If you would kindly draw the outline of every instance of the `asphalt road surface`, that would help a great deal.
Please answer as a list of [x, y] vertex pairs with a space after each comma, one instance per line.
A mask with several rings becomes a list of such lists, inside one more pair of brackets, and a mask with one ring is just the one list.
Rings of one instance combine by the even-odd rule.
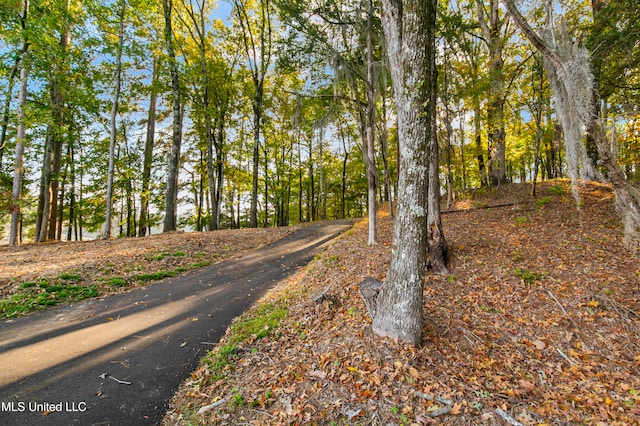
[[156, 425], [165, 413], [168, 401], [182, 382], [196, 367], [200, 358], [217, 342], [233, 319], [249, 307], [276, 283], [310, 261], [322, 245], [353, 225], [353, 221], [331, 221], [311, 224], [277, 242], [239, 257], [124, 294], [58, 307], [0, 323], [0, 425]]

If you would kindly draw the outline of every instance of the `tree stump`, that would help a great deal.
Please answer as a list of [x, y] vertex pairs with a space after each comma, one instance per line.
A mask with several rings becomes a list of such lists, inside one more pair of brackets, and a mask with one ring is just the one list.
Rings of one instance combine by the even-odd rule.
[[358, 285], [359, 289], [371, 318], [373, 320], [375, 317], [377, 306], [377, 297], [381, 289], [384, 284], [384, 282], [376, 278], [371, 277], [367, 277]]

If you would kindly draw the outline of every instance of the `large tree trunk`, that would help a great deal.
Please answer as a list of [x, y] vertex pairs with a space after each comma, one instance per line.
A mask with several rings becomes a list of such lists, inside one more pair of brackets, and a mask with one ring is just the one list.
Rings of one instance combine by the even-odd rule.
[[180, 87], [178, 68], [173, 42], [172, 19], [172, 0], [163, 0], [163, 7], [165, 23], [164, 35], [169, 61], [172, 91], [172, 113], [173, 117], [172, 144], [167, 181], [167, 186], [165, 204], [165, 215], [163, 227], [163, 232], [176, 231], [177, 211], [177, 203], [179, 175], [179, 165], [182, 136], [182, 113]]
[[376, 334], [401, 340], [416, 345], [420, 345], [422, 334], [423, 292], [427, 252], [427, 206], [430, 132], [432, 131], [430, 97], [435, 95], [431, 82], [425, 84], [425, 70], [429, 70], [435, 53], [432, 48], [434, 41], [428, 38], [436, 33], [432, 27], [435, 19], [437, 0], [383, 0], [383, 24], [390, 63], [398, 116], [399, 158], [399, 194], [391, 265], [387, 279], [376, 299], [376, 307], [373, 311], [373, 329]]

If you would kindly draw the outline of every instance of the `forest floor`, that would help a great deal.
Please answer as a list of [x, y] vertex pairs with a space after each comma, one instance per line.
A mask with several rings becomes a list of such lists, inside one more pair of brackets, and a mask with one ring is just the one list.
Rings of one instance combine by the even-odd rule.
[[[308, 266], [270, 292], [256, 308], [239, 318], [172, 400], [163, 424], [252, 424], [338, 424], [557, 425], [580, 424], [625, 425], [640, 424], [640, 259], [622, 248], [622, 232], [614, 208], [612, 189], [599, 183], [582, 186], [579, 210], [565, 180], [540, 184], [538, 198], [530, 197], [531, 185], [504, 185], [492, 192], [456, 203], [443, 217], [445, 231], [452, 255], [449, 277], [428, 275], [424, 292], [425, 326], [422, 347], [416, 348], [375, 337], [357, 285], [368, 275], [384, 280], [390, 263], [393, 221], [384, 210], [379, 213], [379, 245], [367, 247], [367, 224], [362, 222], [336, 240]], [[323, 300], [315, 303], [314, 297], [325, 292]], [[274, 310], [279, 316], [263, 317]]]

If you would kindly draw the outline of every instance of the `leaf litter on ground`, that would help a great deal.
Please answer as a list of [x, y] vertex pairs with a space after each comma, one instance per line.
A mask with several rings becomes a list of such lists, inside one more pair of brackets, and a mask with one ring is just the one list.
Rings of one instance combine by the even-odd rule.
[[[530, 185], [503, 185], [494, 192], [456, 203], [454, 214], [443, 214], [445, 233], [452, 253], [450, 277], [428, 275], [424, 293], [425, 329], [420, 349], [373, 336], [367, 311], [356, 286], [367, 276], [385, 279], [391, 256], [393, 220], [383, 208], [379, 214], [379, 244], [371, 248], [366, 245], [367, 224], [362, 221], [338, 239], [306, 267], [271, 291], [260, 303], [287, 306], [287, 316], [265, 333], [253, 334], [239, 343], [221, 367], [204, 361], [177, 392], [162, 423], [166, 425], [207, 424], [236, 425], [340, 424], [555, 425], [581, 424], [626, 425], [640, 423], [640, 258], [622, 247], [622, 231], [615, 212], [613, 192], [607, 185], [592, 183], [582, 186], [580, 206], [572, 197], [566, 180], [539, 184], [540, 203], [530, 197]], [[232, 326], [213, 353], [220, 350], [233, 336]], [[222, 402], [198, 414], [199, 408]], [[258, 315], [254, 309], [244, 319]], [[496, 208], [476, 208], [494, 204]]]

